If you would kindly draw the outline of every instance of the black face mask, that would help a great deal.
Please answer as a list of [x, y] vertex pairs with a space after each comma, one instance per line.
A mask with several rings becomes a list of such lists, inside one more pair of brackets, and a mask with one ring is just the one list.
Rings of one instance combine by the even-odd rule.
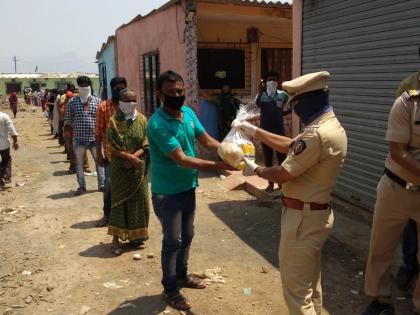
[[165, 94], [164, 95], [164, 102], [163, 100], [164, 105], [170, 108], [175, 110], [179, 110], [184, 104], [185, 100], [185, 95], [177, 96], [172, 96]]

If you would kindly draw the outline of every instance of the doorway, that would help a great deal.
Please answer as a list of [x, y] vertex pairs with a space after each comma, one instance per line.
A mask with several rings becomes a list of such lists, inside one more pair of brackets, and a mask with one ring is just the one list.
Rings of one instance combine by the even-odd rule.
[[275, 70], [279, 75], [279, 87], [282, 82], [292, 79], [292, 48], [262, 48], [261, 51], [261, 76], [264, 77], [265, 73], [269, 70]]

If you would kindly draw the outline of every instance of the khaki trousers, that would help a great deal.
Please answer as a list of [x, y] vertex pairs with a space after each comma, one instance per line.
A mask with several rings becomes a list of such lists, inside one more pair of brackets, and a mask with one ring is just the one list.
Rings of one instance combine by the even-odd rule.
[[330, 233], [335, 218], [331, 209], [311, 211], [310, 209], [298, 210], [285, 207], [282, 214], [280, 248], [279, 253], [281, 278], [283, 286], [283, 294], [290, 313], [292, 315], [322, 315], [321, 263], [321, 254], [324, 244]]
[[[367, 295], [382, 302], [391, 302], [391, 287], [392, 283], [391, 274], [391, 269], [396, 249], [405, 225], [410, 218], [420, 224], [420, 192], [411, 191], [405, 189], [384, 175], [379, 182], [377, 190], [377, 199], [375, 205], [371, 235], [369, 255], [367, 264], [365, 280], [365, 290]], [[413, 295], [413, 301], [416, 311], [420, 313], [420, 286], [418, 280]]]

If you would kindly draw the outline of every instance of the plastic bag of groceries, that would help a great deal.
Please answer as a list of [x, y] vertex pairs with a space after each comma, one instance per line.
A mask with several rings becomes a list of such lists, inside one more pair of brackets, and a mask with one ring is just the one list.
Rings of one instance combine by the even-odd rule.
[[[233, 127], [222, 142], [218, 150], [219, 156], [231, 166], [239, 170], [245, 169], [244, 157], [255, 162], [255, 147], [251, 139], [238, 128]], [[255, 118], [260, 115], [260, 110], [253, 102], [246, 105], [241, 104], [236, 116], [236, 120], [243, 121]]]

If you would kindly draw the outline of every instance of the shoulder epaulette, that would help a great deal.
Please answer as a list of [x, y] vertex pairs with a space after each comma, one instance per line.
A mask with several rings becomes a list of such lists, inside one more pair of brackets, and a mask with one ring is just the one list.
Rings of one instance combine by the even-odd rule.
[[418, 90], [412, 89], [407, 91], [402, 94], [403, 99], [408, 100], [416, 97], [420, 97], [420, 90]]

